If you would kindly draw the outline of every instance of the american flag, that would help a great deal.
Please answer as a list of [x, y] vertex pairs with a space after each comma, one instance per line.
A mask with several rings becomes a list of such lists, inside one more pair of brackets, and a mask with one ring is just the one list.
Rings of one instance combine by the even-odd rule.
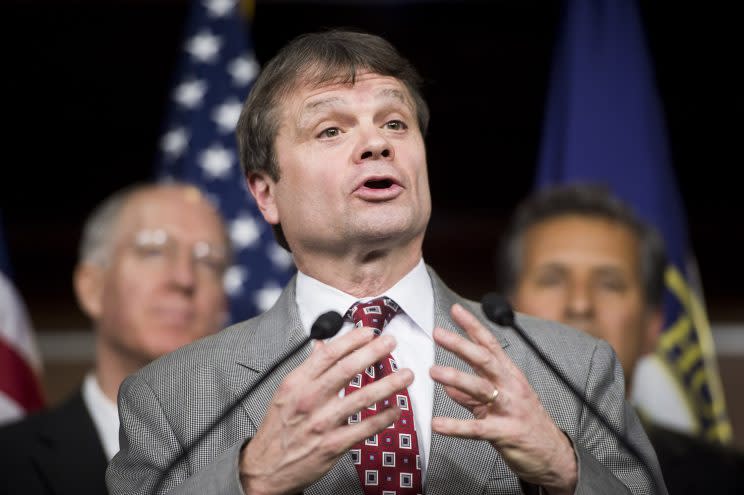
[[17, 419], [28, 413], [39, 409], [44, 405], [40, 381], [42, 369], [41, 359], [37, 349], [33, 331], [23, 301], [11, 282], [9, 261], [5, 251], [5, 245], [2, 228], [0, 223], [0, 425]]
[[251, 45], [248, 19], [243, 14], [242, 4], [236, 0], [193, 0], [184, 39], [178, 76], [172, 90], [170, 111], [160, 145], [158, 175], [162, 180], [174, 179], [195, 184], [214, 202], [226, 220], [234, 251], [234, 263], [227, 271], [224, 282], [230, 301], [230, 322], [247, 319], [269, 308], [276, 300], [281, 290], [294, 271], [291, 256], [275, 242], [271, 228], [262, 218], [245, 184], [238, 157], [235, 129], [242, 105], [260, 69]]

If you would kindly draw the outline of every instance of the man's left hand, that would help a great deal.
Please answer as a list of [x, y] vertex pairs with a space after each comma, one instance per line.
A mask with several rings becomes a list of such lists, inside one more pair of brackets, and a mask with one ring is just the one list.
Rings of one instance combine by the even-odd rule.
[[505, 353], [495, 336], [458, 303], [451, 308], [452, 319], [466, 332], [470, 340], [440, 328], [434, 330], [434, 339], [437, 344], [457, 355], [473, 368], [475, 376], [453, 368], [432, 366], [430, 373], [434, 380], [441, 383], [450, 397], [473, 413], [475, 419], [461, 420], [445, 417], [437, 417], [432, 419], [432, 430], [438, 434], [467, 438], [487, 440], [496, 448], [513, 471], [524, 481], [541, 486], [551, 494], [569, 494], [574, 492], [577, 482], [577, 467], [575, 455], [570, 440], [557, 426], [542, 405], [533, 389], [522, 372]]

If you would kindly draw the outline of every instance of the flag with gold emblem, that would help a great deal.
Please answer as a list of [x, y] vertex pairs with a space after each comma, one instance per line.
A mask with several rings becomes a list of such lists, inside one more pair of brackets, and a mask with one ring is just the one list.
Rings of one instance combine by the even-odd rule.
[[665, 324], [655, 357], [646, 361], [636, 373], [632, 399], [654, 420], [669, 426], [701, 434], [710, 440], [728, 442], [732, 436], [715, 357], [715, 351], [687, 231], [686, 216], [671, 161], [663, 112], [638, 7], [634, 0], [567, 0], [552, 69], [537, 177], [537, 186], [574, 181], [591, 181], [605, 184], [663, 234], [670, 260], [666, 273]]

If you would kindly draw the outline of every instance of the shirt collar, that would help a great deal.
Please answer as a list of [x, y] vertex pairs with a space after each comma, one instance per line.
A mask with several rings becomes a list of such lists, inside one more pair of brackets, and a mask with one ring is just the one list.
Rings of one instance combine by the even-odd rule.
[[88, 373], [83, 381], [82, 393], [84, 401], [92, 418], [102, 444], [102, 446], [109, 460], [114, 456], [119, 449], [118, 442], [118, 438], [119, 422], [117, 404], [109, 399], [104, 393], [100, 387], [94, 373]]
[[[390, 297], [399, 305], [415, 324], [431, 337], [434, 324], [433, 290], [430, 277], [422, 258], [417, 265], [391, 288], [383, 294], [363, 299], [367, 300], [384, 295]], [[321, 282], [299, 271], [296, 282], [296, 300], [304, 330], [308, 334], [313, 323], [318, 316], [328, 311], [334, 310], [343, 316], [350, 306], [359, 300], [353, 296]]]

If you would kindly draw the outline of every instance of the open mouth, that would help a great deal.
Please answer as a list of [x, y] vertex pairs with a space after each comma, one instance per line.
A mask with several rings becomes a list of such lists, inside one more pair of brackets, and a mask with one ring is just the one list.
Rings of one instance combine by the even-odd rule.
[[389, 179], [380, 179], [378, 180], [369, 180], [364, 183], [364, 186], [371, 189], [385, 189], [390, 187], [395, 183]]

